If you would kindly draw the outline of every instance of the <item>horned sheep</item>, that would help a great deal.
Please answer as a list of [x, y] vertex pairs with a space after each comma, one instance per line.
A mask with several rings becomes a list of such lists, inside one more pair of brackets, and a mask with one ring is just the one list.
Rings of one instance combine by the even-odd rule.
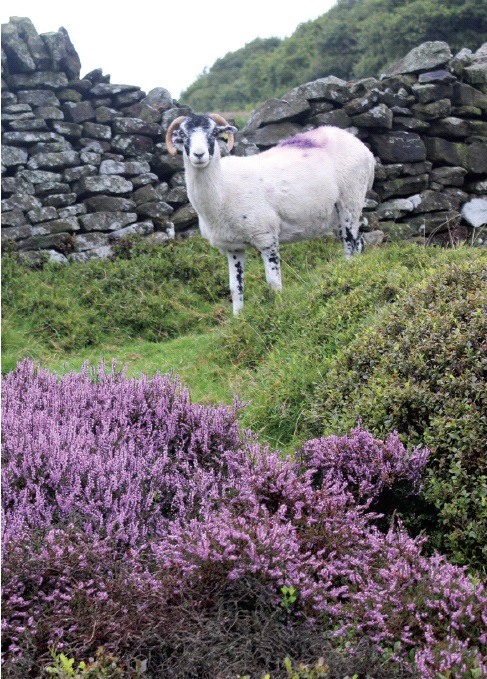
[[359, 223], [367, 191], [373, 186], [375, 159], [367, 147], [350, 132], [331, 126], [324, 126], [290, 137], [275, 147], [253, 156], [222, 156], [218, 141], [225, 138], [228, 151], [233, 148], [236, 129], [218, 114], [204, 115], [193, 114], [176, 118], [169, 126], [166, 136], [166, 148], [174, 156], [181, 150], [183, 156], [188, 197], [198, 215], [201, 235], [227, 256], [234, 315], [238, 314], [243, 305], [245, 250], [251, 246], [260, 251], [264, 264], [267, 283], [276, 290], [282, 290], [280, 265], [279, 244], [311, 239], [326, 234], [338, 234], [343, 242], [346, 258], [363, 250], [363, 240], [359, 233]]

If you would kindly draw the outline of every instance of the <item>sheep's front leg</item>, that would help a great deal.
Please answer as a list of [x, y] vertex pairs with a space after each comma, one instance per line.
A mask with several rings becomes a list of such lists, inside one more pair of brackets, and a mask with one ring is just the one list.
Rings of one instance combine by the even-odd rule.
[[244, 301], [243, 295], [244, 287], [244, 277], [245, 255], [245, 251], [228, 251], [227, 256], [229, 267], [229, 283], [233, 306], [233, 314], [237, 316], [243, 307]]
[[269, 247], [261, 250], [261, 254], [265, 270], [266, 281], [272, 289], [280, 291], [282, 288], [280, 261], [279, 250], [277, 242]]

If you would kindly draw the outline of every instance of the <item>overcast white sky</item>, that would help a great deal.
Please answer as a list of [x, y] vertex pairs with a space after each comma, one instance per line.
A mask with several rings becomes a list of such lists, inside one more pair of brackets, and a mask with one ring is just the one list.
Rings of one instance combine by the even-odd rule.
[[39, 33], [56, 31], [62, 26], [67, 30], [81, 60], [83, 75], [96, 68], [102, 68], [104, 74], [111, 74], [111, 83], [137, 85], [147, 92], [156, 87], [166, 87], [175, 98], [196, 79], [202, 71], [228, 52], [236, 50], [258, 37], [286, 37], [292, 34], [299, 24], [316, 18], [325, 13], [335, 4], [335, 0], [292, 0], [286, 3], [262, 0], [225, 0], [219, 3], [206, 0], [148, 0], [139, 3], [107, 0], [2, 0], [0, 13], [1, 23], [6, 23], [12, 15], [30, 18]]

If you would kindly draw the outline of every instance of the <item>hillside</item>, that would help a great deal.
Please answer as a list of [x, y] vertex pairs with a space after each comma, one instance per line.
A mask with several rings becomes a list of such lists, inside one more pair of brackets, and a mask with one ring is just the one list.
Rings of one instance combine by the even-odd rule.
[[474, 0], [444, 0], [440, 4], [429, 0], [338, 0], [335, 6], [316, 20], [301, 24], [289, 38], [257, 39], [220, 59], [181, 94], [181, 101], [200, 111], [209, 110], [232, 111], [249, 110], [266, 99], [280, 96], [291, 88], [308, 81], [332, 75], [348, 80], [353, 78], [376, 77], [389, 65], [403, 56], [412, 48], [424, 41], [441, 40], [448, 42], [454, 53], [466, 46], [473, 50], [477, 49], [485, 39], [487, 32], [487, 16], [484, 3]]

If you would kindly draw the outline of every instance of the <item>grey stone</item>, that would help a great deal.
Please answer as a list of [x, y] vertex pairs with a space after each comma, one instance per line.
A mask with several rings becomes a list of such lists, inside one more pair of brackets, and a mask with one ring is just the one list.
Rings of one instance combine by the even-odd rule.
[[102, 97], [107, 96], [111, 97], [123, 92], [128, 92], [133, 91], [140, 90], [140, 87], [133, 85], [128, 85], [122, 84], [120, 85], [100, 82], [93, 86], [90, 92], [90, 94], [96, 97]]
[[19, 103], [26, 103], [37, 107], [42, 106], [53, 106], [60, 107], [60, 101], [52, 90], [44, 89], [36, 89], [34, 90], [25, 90], [17, 92], [17, 95]]
[[5, 227], [19, 227], [25, 225], [27, 222], [25, 215], [23, 211], [18, 209], [14, 209], [7, 212], [2, 213], [2, 232]]
[[114, 134], [127, 135], [140, 135], [152, 137], [161, 137], [161, 127], [156, 123], [147, 122], [138, 118], [123, 118], [119, 117], [112, 120], [112, 127]]
[[32, 236], [41, 236], [52, 235], [62, 233], [74, 233], [80, 230], [80, 226], [77, 217], [70, 217], [63, 219], [56, 219], [36, 224], [32, 229]]
[[463, 72], [464, 77], [467, 82], [471, 84], [480, 84], [487, 83], [487, 62], [482, 62], [480, 63], [475, 63], [471, 65], [466, 67]]
[[467, 172], [466, 168], [460, 167], [454, 167], [447, 166], [443, 167], [438, 167], [433, 169], [430, 176], [432, 182], [435, 182], [443, 186], [462, 186], [464, 183], [464, 178]]
[[51, 123], [52, 130], [62, 136], [72, 140], [80, 139], [82, 134], [82, 126], [76, 123], [71, 122], [61, 121], [56, 120]]
[[447, 63], [452, 57], [449, 46], [446, 42], [438, 41], [428, 41], [419, 46], [414, 48], [402, 59], [390, 67], [381, 75], [381, 80], [395, 75], [415, 73], [432, 70]]
[[421, 213], [445, 210], [447, 211], [452, 209], [452, 205], [450, 199], [445, 194], [435, 191], [427, 190], [419, 194], [411, 196], [410, 199], [414, 204], [414, 213]]
[[25, 212], [42, 206], [40, 200], [34, 196], [27, 194], [15, 194], [10, 197], [1, 201], [1, 213], [13, 210], [21, 210]]
[[140, 204], [136, 207], [136, 211], [139, 216], [148, 217], [158, 224], [167, 222], [167, 217], [174, 211], [171, 206], [164, 202], [160, 201], [161, 202], [152, 202]]
[[419, 134], [408, 132], [395, 131], [388, 134], [372, 134], [370, 140], [374, 151], [384, 162], [389, 163], [414, 162], [426, 160], [426, 148]]
[[383, 103], [378, 105], [365, 112], [352, 117], [352, 123], [358, 127], [377, 128], [391, 129], [393, 121], [393, 114], [390, 108]]
[[434, 164], [444, 164], [456, 166], [460, 166], [471, 172], [478, 174], [483, 174], [487, 173], [487, 147], [485, 143], [479, 142], [475, 142], [471, 144], [465, 144], [457, 142], [452, 142], [440, 137], [425, 138], [428, 157]]
[[25, 193], [29, 194], [34, 195], [35, 191], [33, 184], [31, 182], [27, 181], [21, 176], [14, 177], [2, 177], [1, 184], [2, 194], [8, 196], [15, 193]]
[[345, 129], [349, 127], [353, 122], [344, 109], [336, 109], [326, 113], [318, 114], [309, 120], [310, 124], [317, 127], [323, 125], [329, 125]]
[[443, 69], [431, 71], [425, 73], [421, 73], [418, 77], [418, 81], [420, 84], [427, 83], [436, 83], [447, 84], [451, 83], [456, 82], [457, 78], [450, 71]]
[[451, 99], [453, 92], [453, 86], [450, 84], [443, 84], [433, 83], [421, 84], [420, 83], [413, 85], [412, 90], [418, 102], [422, 104], [433, 102], [439, 99]]
[[132, 223], [137, 221], [137, 214], [134, 212], [118, 212], [113, 211], [109, 212], [102, 212], [90, 213], [85, 215], [81, 215], [79, 219], [84, 231], [101, 231], [105, 232], [110, 231], [116, 231]]
[[87, 121], [83, 123], [83, 134], [88, 137], [91, 137], [95, 139], [110, 140], [112, 136], [112, 131], [110, 126], [92, 122]]
[[108, 159], [101, 162], [99, 170], [100, 174], [118, 174], [122, 176], [130, 176], [144, 174], [150, 172], [150, 165], [146, 162], [132, 161], [122, 162]]
[[43, 198], [43, 204], [46, 206], [52, 206], [58, 208], [58, 209], [72, 205], [76, 203], [78, 197], [76, 193], [61, 193], [59, 194], [55, 194], [49, 195]]
[[108, 244], [108, 235], [100, 232], [93, 232], [89, 233], [76, 234], [75, 238], [75, 243], [74, 247], [76, 252], [81, 252], [104, 246]]
[[59, 218], [64, 219], [70, 217], [75, 217], [81, 215], [86, 214], [87, 210], [85, 204], [74, 204], [69, 206], [63, 207], [58, 210]]
[[25, 42], [38, 70], [44, 70], [49, 68], [51, 64], [50, 59], [43, 41], [37, 32], [31, 20], [26, 17], [11, 17], [10, 22], [17, 30], [19, 37]]
[[5, 221], [5, 217], [12, 213], [5, 213], [2, 218], [1, 238], [2, 242], [7, 241], [17, 241], [22, 240], [28, 238], [32, 236], [32, 226], [25, 223], [11, 226]]
[[429, 212], [413, 217], [408, 217], [408, 223], [416, 233], [422, 233], [426, 235], [430, 235], [434, 233], [444, 232], [454, 228], [459, 223], [460, 217], [459, 213], [456, 211], [442, 211], [438, 212]]
[[31, 210], [26, 214], [31, 224], [35, 224], [39, 222], [43, 222], [56, 219], [58, 218], [58, 211], [53, 207], [45, 207], [41, 208], [38, 208]]
[[134, 135], [117, 135], [112, 139], [112, 149], [122, 152], [124, 155], [135, 156], [153, 151], [154, 143], [151, 137], [147, 136], [132, 134]]
[[84, 165], [78, 166], [65, 169], [63, 175], [63, 180], [69, 183], [77, 181], [83, 177], [97, 175], [97, 166], [89, 164]]
[[456, 82], [453, 86], [453, 94], [451, 100], [453, 105], [470, 106], [477, 107], [483, 109], [487, 108], [487, 94], [482, 93], [477, 89], [468, 84], [460, 82]]
[[140, 205], [144, 203], [161, 201], [165, 200], [168, 192], [168, 186], [165, 182], [156, 186], [152, 185], [147, 185], [134, 191], [131, 198], [135, 201], [136, 205]]
[[115, 109], [111, 108], [107, 106], [100, 106], [95, 109], [95, 117], [97, 123], [102, 124], [111, 122], [115, 118], [120, 116], [119, 112]]
[[2, 33], [2, 47], [5, 51], [8, 59], [11, 65], [17, 72], [24, 73], [33, 73], [36, 69], [36, 65], [27, 45], [20, 37], [16, 28], [11, 24], [2, 24], [1, 35]]
[[47, 182], [56, 182], [62, 180], [62, 175], [59, 173], [42, 170], [22, 170], [19, 174], [20, 178], [29, 183], [35, 185]]
[[68, 84], [68, 79], [65, 73], [49, 71], [38, 71], [31, 74], [18, 74], [10, 75], [7, 80], [9, 85], [15, 90], [28, 89], [51, 89], [55, 91], [65, 88]]
[[66, 151], [59, 153], [40, 153], [35, 155], [30, 158], [27, 164], [28, 169], [32, 170], [45, 169], [51, 169], [72, 167], [80, 164], [80, 158], [77, 152], [73, 151]]
[[153, 184], [158, 182], [159, 180], [158, 176], [155, 173], [149, 172], [133, 177], [131, 180], [135, 189], [148, 184]]
[[266, 124], [290, 120], [311, 109], [306, 97], [299, 98], [295, 94], [287, 99], [285, 94], [282, 99], [269, 99], [256, 109], [251, 115], [243, 129], [243, 133], [254, 131]]
[[270, 124], [257, 130], [251, 134], [247, 135], [251, 141], [261, 147], [268, 147], [273, 146], [291, 136], [303, 131], [303, 127], [294, 123], [278, 123], [276, 124]]
[[24, 149], [14, 146], [2, 145], [2, 164], [7, 167], [23, 165], [27, 162], [28, 158], [28, 152]]
[[55, 70], [59, 70], [65, 72], [70, 79], [79, 79], [81, 64], [79, 57], [72, 43], [66, 30], [61, 27], [58, 32], [45, 33], [41, 36], [46, 46], [49, 53]]
[[309, 101], [320, 100], [332, 101], [338, 104], [343, 104], [352, 99], [353, 95], [349, 89], [347, 82], [341, 79], [331, 75], [326, 77], [315, 80], [300, 86], [296, 89], [297, 95], [306, 99]]
[[95, 111], [92, 105], [89, 101], [83, 101], [81, 102], [66, 102], [63, 107], [63, 110], [66, 118], [69, 122], [82, 123], [86, 121], [93, 120], [96, 116]]
[[167, 110], [172, 107], [173, 101], [170, 92], [166, 89], [162, 87], [158, 87], [150, 90], [149, 92], [143, 100], [143, 103], [158, 111], [163, 111]]
[[35, 194], [42, 197], [52, 194], [68, 193], [70, 191], [70, 187], [68, 184], [61, 182], [45, 182], [43, 183], [36, 184], [35, 189]]
[[78, 191], [81, 196], [91, 194], [126, 194], [132, 192], [133, 186], [131, 182], [120, 176], [114, 175], [101, 175], [99, 176], [94, 176], [82, 177], [79, 182]]
[[64, 141], [62, 136], [52, 132], [36, 131], [11, 131], [3, 133], [3, 143], [19, 146], [29, 146], [39, 142], [44, 143], [55, 142], [59, 142], [63, 143]]
[[171, 220], [174, 224], [176, 231], [184, 230], [189, 227], [198, 223], [198, 216], [191, 204], [187, 204], [189, 205], [182, 206], [171, 215]]
[[9, 128], [16, 131], [33, 130], [48, 131], [48, 127], [46, 121], [42, 118], [33, 118], [29, 119], [16, 120], [9, 122]]
[[122, 93], [115, 95], [114, 100], [114, 106], [119, 109], [124, 110], [124, 107], [130, 106], [135, 104], [145, 97], [145, 92], [138, 90], [137, 91], [127, 92]]
[[399, 177], [395, 179], [387, 180], [379, 183], [374, 187], [382, 200], [393, 197], [409, 196], [427, 189], [429, 185], [429, 177], [426, 173], [422, 175], [404, 177]]
[[428, 120], [432, 120], [449, 116], [451, 112], [451, 101], [448, 99], [440, 99], [427, 104], [414, 104], [412, 107], [414, 114], [421, 119]]
[[443, 136], [447, 138], [460, 139], [475, 135], [487, 137], [487, 122], [476, 120], [467, 120], [453, 116], [448, 116], [431, 124], [429, 133], [434, 136]]
[[104, 195], [98, 195], [85, 199], [84, 204], [88, 212], [118, 212], [120, 211], [127, 212], [135, 210], [135, 202], [126, 198]]
[[148, 235], [154, 231], [154, 225], [152, 221], [148, 220], [147, 221], [139, 222], [125, 227], [114, 232], [110, 234], [110, 240], [117, 240], [121, 238], [125, 237], [129, 235]]
[[64, 114], [60, 108], [53, 106], [42, 106], [35, 109], [35, 115], [42, 118], [45, 120], [64, 120]]
[[88, 250], [84, 252], [75, 252], [68, 255], [68, 261], [75, 263], [85, 263], [93, 259], [107, 259], [113, 255], [113, 248], [109, 245], [105, 245], [99, 247]]
[[56, 234], [32, 236], [19, 242], [19, 247], [24, 250], [35, 250], [54, 249], [64, 251], [70, 251], [73, 246], [73, 238], [72, 234], [66, 232]]

